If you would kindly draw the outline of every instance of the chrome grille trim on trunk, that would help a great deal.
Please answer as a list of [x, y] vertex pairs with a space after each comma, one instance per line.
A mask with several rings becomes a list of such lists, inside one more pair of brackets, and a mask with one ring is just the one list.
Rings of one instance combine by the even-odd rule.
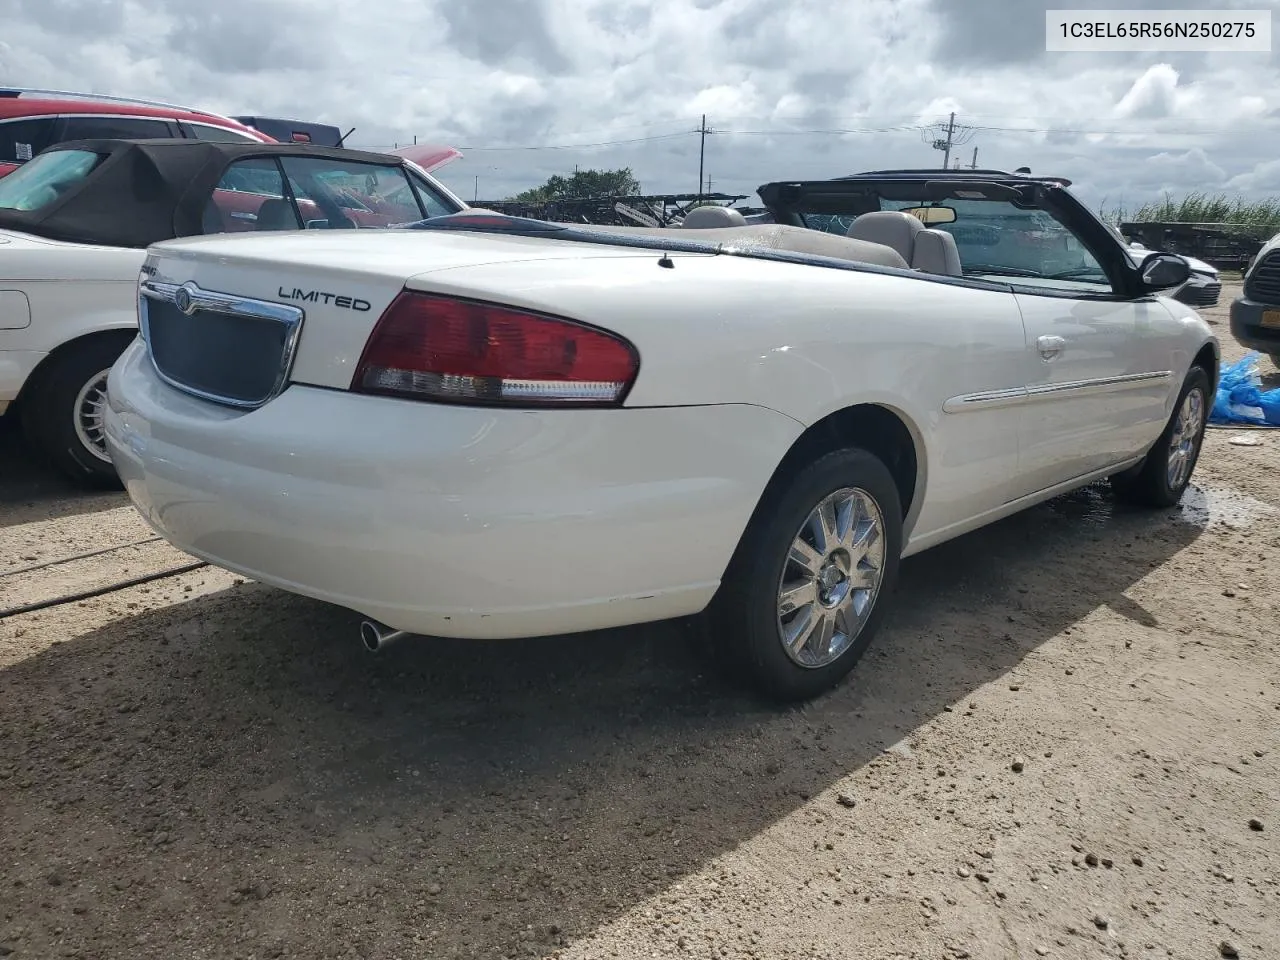
[[209, 401], [244, 409], [255, 409], [279, 394], [287, 384], [305, 314], [299, 307], [202, 289], [192, 281], [181, 285], [145, 279], [139, 285], [139, 327], [157, 376], [174, 388]]

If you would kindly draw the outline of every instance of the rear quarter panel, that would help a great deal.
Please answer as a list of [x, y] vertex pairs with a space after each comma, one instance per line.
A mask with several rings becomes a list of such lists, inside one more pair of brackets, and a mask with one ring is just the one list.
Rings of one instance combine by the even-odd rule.
[[980, 382], [995, 387], [1013, 385], [1014, 372], [1001, 369], [984, 350], [984, 328], [990, 322], [1022, 328], [1012, 295], [917, 279], [724, 256], [674, 256], [674, 269], [660, 268], [656, 251], [651, 257], [603, 261], [518, 262], [453, 268], [422, 274], [408, 281], [411, 287], [466, 296], [488, 297], [600, 325], [630, 338], [641, 351], [641, 372], [627, 405], [648, 406], [737, 402], [767, 405], [809, 424], [853, 400], [894, 405], [922, 424], [937, 419], [944, 400]]
[[30, 308], [30, 323], [21, 329], [0, 330], [0, 350], [49, 352], [84, 335], [110, 330], [137, 329], [136, 290], [138, 272], [145, 256], [145, 251], [37, 241], [25, 242], [20, 237], [10, 245], [0, 245], [0, 288], [24, 293]]
[[1017, 413], [1011, 410], [958, 416], [942, 411], [947, 399], [975, 392], [1020, 386], [1016, 359], [1026, 349], [1021, 317], [1012, 294], [900, 275], [893, 276], [724, 256], [672, 256], [673, 268], [659, 268], [657, 252], [647, 258], [590, 262], [512, 263], [453, 268], [414, 277], [410, 286], [458, 295], [494, 298], [600, 325], [630, 338], [641, 355], [639, 378], [625, 403], [629, 406], [693, 406], [707, 404], [754, 404], [786, 414], [807, 427], [838, 410], [858, 404], [877, 404], [897, 413], [914, 436], [919, 466], [916, 499], [907, 524], [924, 532], [945, 527], [981, 509], [980, 500], [997, 498], [1017, 457]]

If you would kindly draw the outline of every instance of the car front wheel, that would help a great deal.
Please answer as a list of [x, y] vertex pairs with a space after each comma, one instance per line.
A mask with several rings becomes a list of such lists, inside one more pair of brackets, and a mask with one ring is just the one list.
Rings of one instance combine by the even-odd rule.
[[835, 686], [861, 659], [878, 629], [888, 595], [895, 584], [902, 547], [902, 507], [893, 476], [878, 458], [861, 449], [843, 449], [828, 454], [804, 467], [767, 493], [729, 566], [714, 610], [712, 627], [719, 652], [758, 692], [785, 701], [807, 700]]
[[29, 442], [41, 450], [56, 468], [84, 486], [99, 488], [121, 486], [106, 449], [103, 417], [105, 410], [107, 376], [111, 367], [132, 338], [123, 334], [96, 337], [69, 347], [66, 353], [53, 359], [50, 367], [40, 373], [40, 379], [22, 400], [24, 432]]
[[1188, 372], [1170, 418], [1160, 436], [1140, 464], [1126, 472], [1112, 477], [1110, 483], [1120, 499], [1143, 506], [1163, 508], [1177, 504], [1189, 483], [1200, 454], [1209, 412], [1212, 406], [1209, 378], [1203, 368], [1194, 365]]

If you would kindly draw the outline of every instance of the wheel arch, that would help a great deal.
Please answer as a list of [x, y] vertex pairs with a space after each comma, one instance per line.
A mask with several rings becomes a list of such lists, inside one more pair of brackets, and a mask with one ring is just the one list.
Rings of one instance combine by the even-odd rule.
[[909, 534], [913, 521], [918, 515], [927, 479], [926, 449], [921, 431], [911, 417], [898, 407], [882, 402], [863, 402], [836, 409], [810, 424], [792, 444], [778, 463], [760, 499], [760, 505], [764, 505], [783, 482], [797, 470], [833, 450], [848, 447], [859, 447], [879, 457], [893, 476], [902, 502], [904, 535]]
[[90, 342], [99, 342], [104, 340], [117, 339], [122, 342], [122, 350], [139, 335], [137, 326], [121, 326], [92, 330], [59, 344], [41, 360], [26, 378], [11, 406], [14, 413], [20, 410], [23, 400], [39, 390], [40, 385], [61, 359]]
[[[1192, 360], [1192, 366], [1201, 366], [1209, 377], [1211, 393], [1217, 389], [1220, 369], [1220, 351], [1217, 342], [1213, 340], [1209, 340], [1202, 345]], [[1208, 401], [1212, 406], [1213, 400], [1211, 396]]]

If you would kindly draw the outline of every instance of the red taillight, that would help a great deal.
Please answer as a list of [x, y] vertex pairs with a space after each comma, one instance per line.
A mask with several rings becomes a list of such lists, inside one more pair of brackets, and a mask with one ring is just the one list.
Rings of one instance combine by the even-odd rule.
[[353, 391], [423, 399], [519, 404], [616, 404], [622, 400], [638, 372], [638, 355], [628, 342], [612, 334], [571, 321], [497, 305], [405, 291], [392, 302], [374, 328], [352, 381]]

